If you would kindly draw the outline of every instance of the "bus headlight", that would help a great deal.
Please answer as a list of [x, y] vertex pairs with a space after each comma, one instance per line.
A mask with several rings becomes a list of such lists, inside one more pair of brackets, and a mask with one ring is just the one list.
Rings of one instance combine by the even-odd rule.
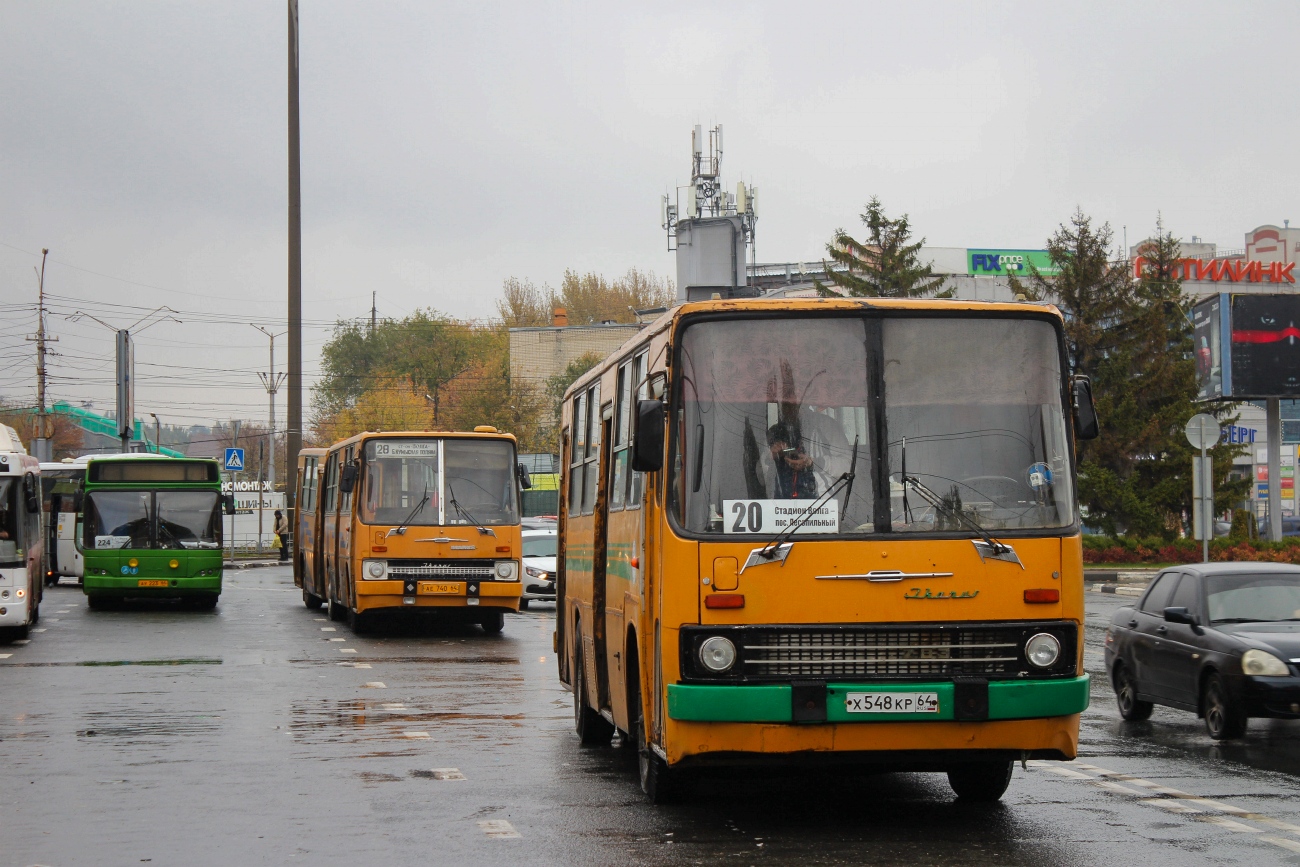
[[736, 659], [736, 648], [732, 641], [724, 637], [718, 636], [713, 636], [702, 642], [699, 648], [699, 656], [701, 664], [710, 671], [716, 673], [723, 673], [732, 668]]
[[1286, 664], [1275, 655], [1262, 650], [1252, 649], [1245, 652], [1242, 657], [1242, 669], [1245, 674], [1255, 676], [1288, 676], [1290, 672]]
[[368, 579], [378, 580], [385, 577], [387, 569], [386, 561], [382, 560], [366, 560], [363, 564], [363, 575]]
[[517, 567], [515, 561], [497, 561], [495, 568], [496, 577], [500, 580], [510, 581], [517, 580]]
[[1031, 664], [1039, 668], [1050, 668], [1059, 660], [1061, 648], [1060, 643], [1056, 637], [1047, 633], [1037, 633], [1026, 642], [1025, 649], [1025, 656]]

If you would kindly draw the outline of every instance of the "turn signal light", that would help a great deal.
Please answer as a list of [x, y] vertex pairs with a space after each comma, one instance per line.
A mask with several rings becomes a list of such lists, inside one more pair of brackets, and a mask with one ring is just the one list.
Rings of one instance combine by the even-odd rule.
[[743, 594], [725, 593], [714, 593], [705, 596], [705, 607], [711, 609], [736, 609], [743, 608], [745, 604], [745, 598]]
[[388, 550], [387, 546], [372, 545], [371, 552], [386, 553]]
[[1040, 588], [1038, 589], [1025, 589], [1023, 598], [1025, 603], [1058, 603], [1060, 600], [1060, 593], [1058, 588]]
[[510, 553], [510, 546], [506, 545], [507, 546], [496, 546], [495, 553]]

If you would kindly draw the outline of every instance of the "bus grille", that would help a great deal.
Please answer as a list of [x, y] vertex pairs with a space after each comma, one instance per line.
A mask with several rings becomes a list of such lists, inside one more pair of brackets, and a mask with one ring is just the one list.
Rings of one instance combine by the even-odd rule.
[[469, 580], [490, 581], [495, 577], [493, 560], [388, 560], [388, 575], [395, 579], [417, 578], [428, 579], [442, 579], [462, 581]]
[[806, 678], [827, 679], [895, 677], [902, 678], [1013, 675], [1021, 668], [1020, 629], [986, 629], [924, 628], [914, 629], [829, 630], [795, 629], [765, 632], [744, 645], [743, 659], [749, 675], [760, 678]]

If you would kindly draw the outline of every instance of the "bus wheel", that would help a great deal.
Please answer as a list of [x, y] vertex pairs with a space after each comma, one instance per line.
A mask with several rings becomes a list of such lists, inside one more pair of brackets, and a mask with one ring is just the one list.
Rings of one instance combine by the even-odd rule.
[[652, 804], [665, 804], [676, 800], [679, 793], [679, 774], [670, 770], [666, 763], [651, 748], [647, 732], [643, 705], [639, 692], [639, 676], [635, 668], [630, 671], [632, 682], [629, 691], [630, 710], [635, 714], [632, 736], [633, 746], [637, 752], [640, 787]]
[[99, 611], [107, 610], [109, 606], [107, 599], [98, 595], [89, 595], [87, 598], [88, 607], [92, 610]]
[[995, 802], [1000, 799], [1008, 787], [1013, 772], [1013, 761], [978, 761], [957, 765], [948, 770], [947, 775], [951, 787], [960, 800], [972, 802]]
[[573, 694], [574, 698], [575, 729], [582, 745], [606, 745], [611, 741], [615, 727], [596, 711], [587, 705], [585, 670], [581, 648], [581, 638], [579, 637], [578, 649], [575, 655], [574, 680]]
[[218, 594], [206, 594], [196, 598], [193, 603], [196, 610], [205, 611], [210, 611], [216, 608], [218, 601]]
[[479, 622], [486, 634], [493, 635], [501, 633], [504, 627], [505, 621], [504, 612], [499, 610], [485, 612], [480, 615]]
[[520, 598], [519, 608], [521, 611], [528, 610], [529, 606], [530, 600], [524, 598]]
[[302, 596], [305, 607], [311, 610], [317, 610], [321, 608], [325, 601], [314, 595], [304, 588], [302, 592]]
[[0, 628], [0, 643], [5, 643], [27, 639], [29, 637], [30, 627], [27, 623], [21, 626]]
[[328, 612], [328, 616], [331, 621], [340, 622], [346, 618], [346, 609], [342, 605], [332, 598], [327, 600]]

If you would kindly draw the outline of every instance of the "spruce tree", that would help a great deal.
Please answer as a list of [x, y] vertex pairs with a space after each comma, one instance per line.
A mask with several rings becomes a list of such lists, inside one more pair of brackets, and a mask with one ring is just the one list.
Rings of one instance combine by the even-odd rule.
[[868, 238], [859, 242], [842, 229], [837, 229], [831, 242], [826, 247], [830, 262], [823, 261], [828, 280], [843, 291], [836, 292], [819, 281], [814, 282], [820, 296], [885, 297], [891, 298], [951, 297], [953, 291], [940, 292], [944, 279], [933, 275], [931, 265], [920, 263], [918, 258], [924, 239], [909, 244], [912, 232], [907, 214], [892, 220], [885, 214], [883, 206], [877, 197], [872, 197], [861, 217], [868, 230]]

